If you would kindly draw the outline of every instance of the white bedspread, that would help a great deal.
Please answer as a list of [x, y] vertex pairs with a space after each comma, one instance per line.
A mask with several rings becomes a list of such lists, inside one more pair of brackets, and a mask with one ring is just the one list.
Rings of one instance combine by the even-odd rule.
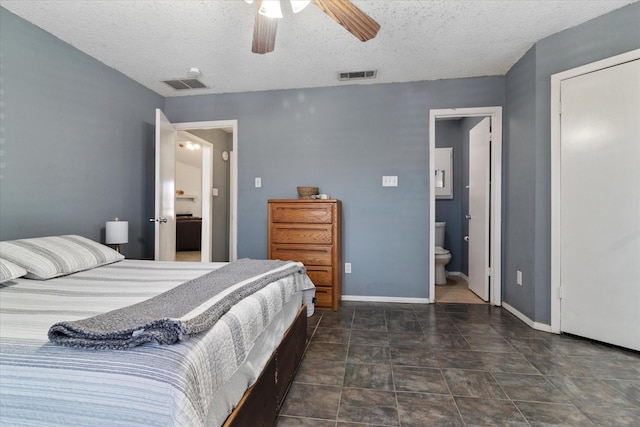
[[[212, 420], [224, 420], [226, 414], [211, 414], [213, 396], [217, 396], [226, 379], [220, 377], [217, 367], [225, 365], [225, 358], [233, 357], [233, 340], [223, 322], [218, 322], [210, 331], [175, 345], [167, 346], [151, 344], [131, 349], [106, 351], [82, 350], [57, 346], [47, 341], [47, 331], [53, 323], [64, 320], [77, 320], [142, 301], [225, 264], [171, 263], [126, 260], [118, 263], [46, 281], [19, 279], [0, 285], [0, 425], [110, 425], [163, 425], [200, 426]], [[248, 330], [261, 327], [253, 319], [267, 309], [273, 319], [286, 302], [299, 294], [295, 289], [295, 277], [291, 276], [270, 285], [258, 292], [259, 297], [250, 297], [237, 304], [227, 315], [248, 323]]]

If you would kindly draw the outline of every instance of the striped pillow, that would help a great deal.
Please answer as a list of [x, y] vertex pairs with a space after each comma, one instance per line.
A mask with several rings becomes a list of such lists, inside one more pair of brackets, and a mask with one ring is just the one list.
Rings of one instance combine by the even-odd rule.
[[37, 279], [48, 279], [81, 271], [112, 263], [120, 260], [125, 257], [108, 247], [83, 237], [75, 235], [62, 235], [0, 242], [0, 256], [27, 270], [26, 278]]
[[7, 260], [0, 258], [0, 284], [10, 280], [21, 277], [27, 274], [27, 271], [21, 267]]

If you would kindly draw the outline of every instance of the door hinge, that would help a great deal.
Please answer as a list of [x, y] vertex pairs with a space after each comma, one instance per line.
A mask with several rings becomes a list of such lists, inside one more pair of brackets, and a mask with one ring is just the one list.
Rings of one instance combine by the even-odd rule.
[[563, 289], [561, 285], [558, 289], [558, 298], [561, 300], [563, 296]]
[[492, 275], [492, 269], [491, 267], [487, 267], [486, 272], [487, 276], [491, 277]]

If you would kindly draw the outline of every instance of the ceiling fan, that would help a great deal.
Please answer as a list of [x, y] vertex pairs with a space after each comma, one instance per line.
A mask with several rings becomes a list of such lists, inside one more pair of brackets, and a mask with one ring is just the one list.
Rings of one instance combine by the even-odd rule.
[[[348, 0], [289, 0], [293, 12], [297, 13], [304, 9], [312, 1], [316, 6], [360, 40], [364, 42], [373, 38], [377, 35], [380, 25]], [[257, 10], [254, 25], [252, 52], [260, 54], [265, 54], [274, 50], [278, 19], [283, 17], [279, 0], [257, 0]], [[248, 3], [253, 3], [254, 0], [244, 0]]]

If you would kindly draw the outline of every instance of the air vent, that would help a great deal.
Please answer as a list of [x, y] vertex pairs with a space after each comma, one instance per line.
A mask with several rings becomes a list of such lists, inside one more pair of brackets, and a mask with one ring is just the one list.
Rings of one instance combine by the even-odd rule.
[[377, 72], [376, 70], [367, 70], [369, 71], [346, 72], [342, 72], [338, 74], [339, 80], [342, 81], [350, 80], [367, 79], [372, 79], [376, 78]]
[[166, 84], [177, 90], [184, 90], [193, 89], [208, 88], [202, 82], [197, 79], [178, 79], [174, 80], [167, 80], [162, 82]]

